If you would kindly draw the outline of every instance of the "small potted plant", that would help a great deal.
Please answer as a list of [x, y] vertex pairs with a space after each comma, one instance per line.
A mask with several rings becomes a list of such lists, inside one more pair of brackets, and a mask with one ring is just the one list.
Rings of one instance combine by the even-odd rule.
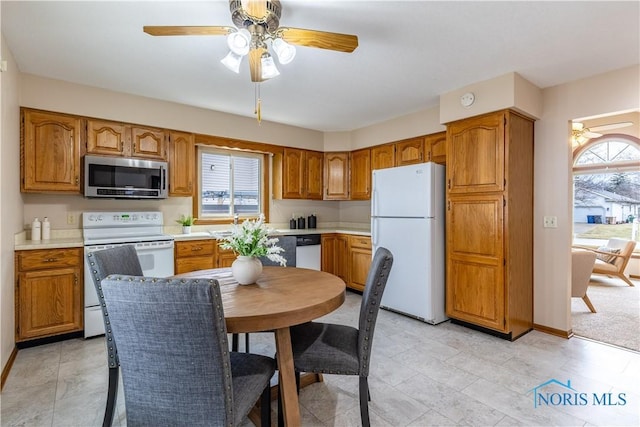
[[190, 234], [191, 232], [191, 227], [193, 224], [195, 220], [191, 215], [185, 216], [186, 215], [181, 215], [179, 219], [175, 221], [182, 225], [182, 233], [185, 234]]

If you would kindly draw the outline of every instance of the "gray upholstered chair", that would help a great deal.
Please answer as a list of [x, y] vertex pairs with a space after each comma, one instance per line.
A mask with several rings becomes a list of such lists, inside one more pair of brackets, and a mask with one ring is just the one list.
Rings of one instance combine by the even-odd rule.
[[255, 354], [230, 352], [228, 346], [227, 333], [219, 284], [215, 279], [169, 279], [112, 275], [102, 280], [102, 288], [114, 336], [118, 343], [118, 352], [123, 380], [127, 420], [129, 426], [195, 425], [232, 426], [241, 424], [261, 396], [262, 425], [269, 425], [270, 411], [270, 380], [275, 371], [276, 364], [273, 358]]
[[302, 372], [350, 375], [358, 375], [361, 419], [363, 426], [369, 426], [368, 400], [370, 400], [368, 384], [368, 376], [373, 335], [381, 300], [393, 262], [393, 255], [385, 248], [381, 247], [376, 250], [367, 278], [360, 309], [358, 329], [344, 325], [315, 322], [310, 322], [295, 326], [291, 328], [291, 336], [294, 364], [297, 376]]
[[143, 272], [134, 245], [124, 245], [94, 252], [87, 254], [91, 274], [102, 310], [105, 332], [105, 340], [107, 351], [109, 373], [107, 399], [103, 423], [103, 427], [109, 427], [112, 423], [116, 405], [119, 377], [119, 362], [116, 344], [114, 340], [101, 286], [101, 280], [111, 274], [121, 274], [135, 276], [142, 276]]
[[[286, 266], [289, 267], [296, 267], [296, 236], [272, 236], [278, 238], [278, 243], [276, 244], [284, 250], [281, 254], [287, 261]], [[266, 257], [261, 257], [260, 260], [264, 266], [279, 266], [281, 265], [270, 260]]]

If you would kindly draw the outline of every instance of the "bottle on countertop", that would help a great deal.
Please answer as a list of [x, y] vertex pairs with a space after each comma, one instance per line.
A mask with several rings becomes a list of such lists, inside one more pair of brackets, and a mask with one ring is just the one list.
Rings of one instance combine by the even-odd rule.
[[305, 218], [301, 216], [300, 216], [297, 221], [297, 228], [300, 229], [305, 229]]
[[48, 217], [44, 217], [44, 218], [41, 224], [41, 230], [42, 240], [48, 240], [51, 238], [50, 231], [50, 223], [48, 219]]
[[292, 218], [290, 219], [289, 224], [290, 229], [296, 229], [296, 223], [295, 214], [292, 214]]
[[317, 219], [315, 214], [311, 214], [307, 219], [308, 223], [307, 225], [309, 229], [315, 229], [317, 226]]
[[41, 223], [37, 217], [33, 220], [31, 227], [31, 240], [36, 241], [42, 240], [41, 239]]

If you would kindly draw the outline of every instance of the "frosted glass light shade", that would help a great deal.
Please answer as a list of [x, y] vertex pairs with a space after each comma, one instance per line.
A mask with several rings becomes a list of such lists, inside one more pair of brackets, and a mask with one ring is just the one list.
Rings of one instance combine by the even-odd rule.
[[267, 54], [264, 54], [261, 59], [262, 79], [269, 79], [277, 76], [280, 74], [271, 55]]
[[296, 54], [296, 48], [292, 45], [280, 38], [276, 38], [272, 43], [272, 47], [276, 54], [280, 63], [284, 65], [290, 63], [294, 58]]
[[227, 43], [230, 50], [236, 54], [242, 56], [246, 55], [250, 49], [251, 36], [248, 30], [244, 29], [240, 29], [239, 31], [230, 33], [227, 37]]
[[239, 73], [240, 65], [243, 57], [231, 51], [221, 60], [221, 63], [225, 65], [228, 69], [236, 73]]

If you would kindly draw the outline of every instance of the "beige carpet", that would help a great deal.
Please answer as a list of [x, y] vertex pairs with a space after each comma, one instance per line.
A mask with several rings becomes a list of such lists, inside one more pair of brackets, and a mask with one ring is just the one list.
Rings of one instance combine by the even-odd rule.
[[640, 352], [640, 280], [632, 280], [636, 286], [632, 288], [621, 280], [593, 275], [587, 293], [597, 312], [592, 314], [581, 298], [572, 298], [572, 315], [573, 331], [576, 335], [626, 348]]

